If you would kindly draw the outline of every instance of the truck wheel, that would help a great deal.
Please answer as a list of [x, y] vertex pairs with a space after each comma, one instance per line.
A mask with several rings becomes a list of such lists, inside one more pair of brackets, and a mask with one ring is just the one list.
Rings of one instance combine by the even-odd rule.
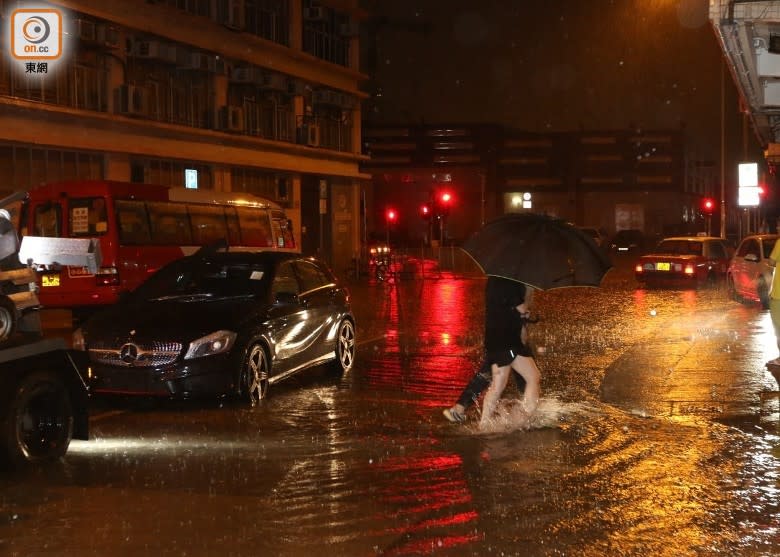
[[16, 307], [12, 300], [4, 296], [0, 297], [0, 343], [6, 341], [14, 332], [16, 324]]
[[66, 452], [73, 434], [74, 417], [69, 393], [62, 381], [56, 374], [48, 372], [34, 372], [23, 377], [12, 393], [2, 424], [2, 455], [7, 462], [16, 468], [28, 463], [40, 463], [57, 459], [63, 456]]

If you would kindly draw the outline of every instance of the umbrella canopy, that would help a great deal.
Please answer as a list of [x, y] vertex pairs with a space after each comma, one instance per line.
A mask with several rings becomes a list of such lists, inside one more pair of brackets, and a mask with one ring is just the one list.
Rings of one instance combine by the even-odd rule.
[[467, 241], [464, 248], [475, 260], [486, 274], [515, 280], [541, 290], [577, 286], [599, 286], [605, 274], [612, 266], [610, 259], [589, 236], [574, 226], [559, 219], [532, 213], [507, 214], [488, 223]]

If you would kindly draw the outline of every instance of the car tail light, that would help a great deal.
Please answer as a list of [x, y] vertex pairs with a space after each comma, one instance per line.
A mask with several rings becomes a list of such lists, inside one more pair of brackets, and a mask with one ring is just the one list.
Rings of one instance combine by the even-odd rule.
[[695, 270], [693, 265], [689, 265], [691, 264], [685, 266], [684, 273], [687, 275], [693, 275]]
[[643, 272], [643, 268], [641, 264], [637, 264], [635, 268], [635, 272], [638, 273], [639, 273]]
[[120, 281], [118, 271], [115, 267], [102, 267], [97, 270], [96, 277], [96, 286], [116, 286], [120, 285]]

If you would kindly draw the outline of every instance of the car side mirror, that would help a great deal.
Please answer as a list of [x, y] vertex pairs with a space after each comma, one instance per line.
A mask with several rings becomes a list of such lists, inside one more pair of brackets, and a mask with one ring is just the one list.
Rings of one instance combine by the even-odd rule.
[[745, 255], [744, 260], [750, 262], [758, 262], [759, 259], [757, 255], [752, 253], [748, 253], [750, 254]]
[[299, 303], [298, 295], [292, 292], [286, 292], [278, 292], [275, 297], [275, 303], [287, 305]]

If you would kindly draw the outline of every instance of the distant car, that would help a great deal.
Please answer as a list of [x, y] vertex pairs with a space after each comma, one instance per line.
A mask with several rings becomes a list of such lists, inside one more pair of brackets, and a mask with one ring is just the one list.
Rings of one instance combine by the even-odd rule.
[[639, 258], [635, 268], [635, 276], [638, 281], [648, 286], [667, 285], [693, 286], [712, 285], [725, 278], [731, 254], [731, 249], [726, 240], [718, 237], [702, 236], [693, 237], [672, 237], [661, 240], [653, 250]]
[[727, 273], [727, 283], [729, 295], [732, 299], [741, 302], [749, 301], [758, 302], [767, 310], [769, 306], [769, 290], [771, 285], [773, 273], [773, 267], [769, 265], [768, 260], [775, 243], [780, 236], [776, 234], [760, 234], [748, 236], [742, 239], [730, 263]]
[[355, 355], [355, 324], [348, 293], [325, 264], [316, 259], [289, 253], [202, 251], [166, 265], [120, 302], [96, 314], [74, 333], [73, 347], [87, 351], [90, 368], [88, 375], [91, 392], [154, 396], [192, 397], [203, 395], [237, 395], [253, 405], [266, 396], [269, 385], [310, 367], [330, 361], [337, 371], [346, 372], [352, 367]]
[[611, 250], [618, 253], [637, 252], [642, 250], [644, 246], [644, 235], [641, 230], [635, 229], [625, 229], [617, 232], [611, 242]]

